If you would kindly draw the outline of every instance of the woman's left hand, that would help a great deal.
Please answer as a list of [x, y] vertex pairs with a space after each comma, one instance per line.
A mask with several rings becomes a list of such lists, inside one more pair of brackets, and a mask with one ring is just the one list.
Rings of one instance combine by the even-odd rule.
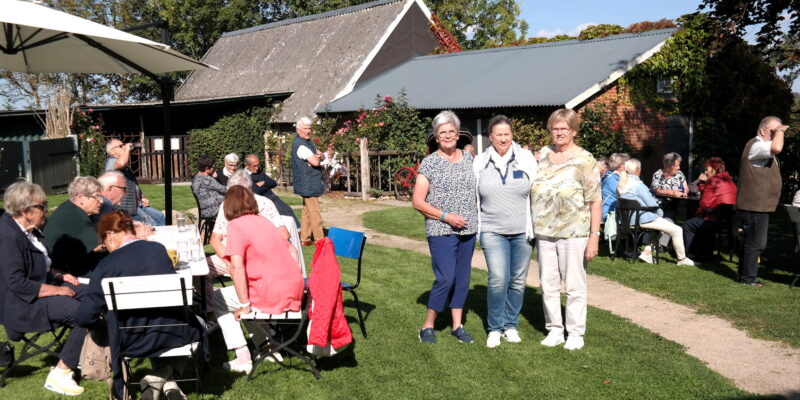
[[239, 308], [234, 311], [234, 316], [236, 321], [239, 321], [242, 315], [244, 315], [248, 314], [252, 312], [251, 306], [247, 305], [249, 306]]
[[588, 261], [592, 260], [598, 254], [599, 244], [599, 236], [591, 233], [585, 250], [585, 259]]
[[74, 276], [70, 274], [63, 274], [61, 278], [63, 282], [72, 284], [73, 285], [77, 286], [80, 284], [79, 283], [78, 279]]

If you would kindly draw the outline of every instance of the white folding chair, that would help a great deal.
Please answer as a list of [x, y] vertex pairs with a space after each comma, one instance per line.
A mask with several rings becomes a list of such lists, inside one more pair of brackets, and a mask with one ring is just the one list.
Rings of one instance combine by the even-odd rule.
[[[123, 331], [135, 329], [141, 330], [154, 329], [175, 326], [186, 326], [195, 316], [190, 309], [192, 302], [192, 277], [180, 274], [157, 275], [105, 278], [101, 282], [107, 306], [110, 312], [114, 313], [118, 322], [118, 334], [122, 338]], [[182, 307], [184, 319], [181, 323], [126, 326], [120, 318], [120, 312], [143, 309], [167, 308]], [[199, 393], [199, 368], [196, 353], [200, 342], [193, 342], [180, 347], [173, 348], [161, 353], [158, 358], [177, 357], [190, 357], [194, 362], [195, 377], [191, 379], [171, 379], [176, 382], [195, 381], [195, 393]], [[135, 357], [125, 356], [125, 349], [121, 349], [123, 366], [125, 370], [126, 388], [130, 383], [130, 360]]]

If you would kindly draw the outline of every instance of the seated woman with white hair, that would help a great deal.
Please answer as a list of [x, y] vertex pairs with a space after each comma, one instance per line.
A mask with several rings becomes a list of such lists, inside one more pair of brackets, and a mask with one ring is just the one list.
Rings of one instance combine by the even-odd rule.
[[[650, 191], [639, 178], [641, 171], [641, 164], [639, 160], [632, 158], [625, 162], [625, 170], [620, 175], [618, 190], [621, 199], [636, 200], [641, 206], [650, 207], [658, 207], [658, 202]], [[683, 239], [683, 231], [681, 227], [662, 217], [663, 211], [659, 208], [658, 213], [648, 212], [643, 212], [640, 217], [640, 227], [661, 231], [670, 235], [678, 261], [677, 265], [692, 266], [696, 265], [692, 260], [686, 257]], [[638, 258], [648, 263], [653, 263], [651, 249], [648, 245]], [[631, 225], [635, 223], [632, 216]]]
[[229, 153], [224, 158], [224, 167], [216, 170], [212, 176], [223, 186], [227, 186], [227, 182], [229, 178], [234, 174], [239, 166], [239, 156], [234, 153]]

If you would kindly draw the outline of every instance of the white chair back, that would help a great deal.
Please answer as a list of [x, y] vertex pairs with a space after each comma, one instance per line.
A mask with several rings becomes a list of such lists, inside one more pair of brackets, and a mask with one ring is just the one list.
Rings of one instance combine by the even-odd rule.
[[104, 278], [101, 282], [107, 305], [110, 310], [124, 310], [183, 306], [192, 304], [192, 278], [181, 274], [167, 274], [163, 275], [153, 275], [124, 277]]

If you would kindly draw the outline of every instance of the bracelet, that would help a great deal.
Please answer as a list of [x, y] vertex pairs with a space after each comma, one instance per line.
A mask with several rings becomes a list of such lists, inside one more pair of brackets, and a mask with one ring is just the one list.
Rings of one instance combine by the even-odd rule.
[[250, 307], [251, 304], [249, 300], [248, 302], [240, 304], [239, 308], [243, 308]]
[[446, 212], [442, 212], [442, 214], [440, 219], [443, 223], [445, 221], [445, 217], [447, 213]]

